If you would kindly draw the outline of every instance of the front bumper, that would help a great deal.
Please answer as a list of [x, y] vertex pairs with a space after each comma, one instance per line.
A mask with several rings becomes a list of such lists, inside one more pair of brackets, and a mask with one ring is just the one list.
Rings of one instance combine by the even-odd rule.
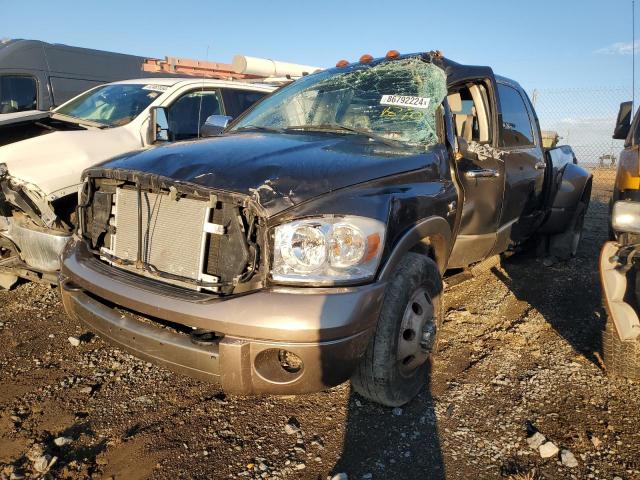
[[632, 306], [627, 301], [628, 295], [628, 291], [627, 273], [618, 269], [616, 263], [610, 259], [616, 255], [620, 245], [612, 241], [605, 243], [601, 251], [600, 256], [599, 266], [603, 295], [606, 306], [610, 316], [614, 323], [621, 340], [633, 340], [640, 337], [640, 322], [638, 314]]
[[[226, 298], [217, 298], [178, 288], [111, 267], [96, 259], [81, 240], [73, 240], [64, 251], [61, 278], [61, 292], [65, 309], [69, 315], [82, 321], [107, 341], [139, 357], [191, 376], [221, 384], [225, 391], [240, 394], [268, 393], [273, 394], [294, 394], [318, 391], [346, 381], [352, 374], [363, 355], [380, 311], [385, 287], [384, 283], [348, 288], [273, 288]], [[159, 321], [216, 332], [216, 341], [205, 345], [193, 343], [188, 334], [161, 325]], [[283, 350], [295, 354], [302, 362], [302, 368], [295, 372], [282, 368], [278, 355]]]

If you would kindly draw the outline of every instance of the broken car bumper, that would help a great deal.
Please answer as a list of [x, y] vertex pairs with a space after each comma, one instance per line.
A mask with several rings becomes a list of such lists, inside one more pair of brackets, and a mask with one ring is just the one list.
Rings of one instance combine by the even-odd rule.
[[0, 234], [13, 242], [17, 248], [21, 258], [29, 267], [41, 272], [55, 272], [59, 270], [60, 266], [60, 257], [64, 248], [71, 237], [71, 235], [58, 232], [16, 220], [14, 217], [0, 217]]
[[[108, 266], [93, 256], [82, 241], [73, 240], [64, 252], [61, 279], [61, 292], [66, 312], [83, 322], [108, 342], [141, 358], [194, 377], [221, 384], [225, 392], [241, 394], [296, 394], [318, 391], [344, 382], [351, 376], [364, 353], [381, 306], [385, 284], [381, 283], [349, 288], [270, 288], [243, 295], [221, 298], [189, 291]], [[206, 342], [194, 341], [190, 332], [193, 327], [215, 333], [215, 339]], [[286, 359], [297, 359], [292, 364]]]

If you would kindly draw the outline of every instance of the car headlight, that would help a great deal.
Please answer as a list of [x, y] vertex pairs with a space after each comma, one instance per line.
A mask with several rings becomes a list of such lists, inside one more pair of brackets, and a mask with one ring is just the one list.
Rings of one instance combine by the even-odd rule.
[[629, 233], [640, 233], [640, 202], [628, 201], [618, 201], [614, 203], [612, 215], [612, 227], [616, 232]]
[[385, 227], [384, 223], [374, 219], [356, 216], [325, 216], [314, 218], [308, 218], [277, 226], [274, 233], [274, 254], [271, 275], [273, 281], [285, 283], [331, 284], [367, 280], [374, 276], [379, 264], [384, 243]]

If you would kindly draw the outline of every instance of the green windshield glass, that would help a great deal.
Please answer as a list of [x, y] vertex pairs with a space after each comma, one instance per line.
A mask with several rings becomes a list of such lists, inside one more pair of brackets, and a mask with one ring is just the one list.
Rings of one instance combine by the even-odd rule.
[[262, 102], [239, 121], [231, 130], [255, 128], [286, 130], [298, 128], [307, 131], [317, 129], [326, 131], [333, 125], [338, 133], [368, 132], [379, 137], [425, 147], [437, 143], [436, 112], [447, 93], [445, 72], [440, 68], [415, 56], [403, 59], [366, 64], [353, 65], [343, 69], [332, 69], [305, 77], [284, 88]]
[[136, 84], [115, 84], [103, 86], [87, 92], [56, 109], [56, 113], [62, 114], [81, 119], [99, 123], [111, 127], [124, 125], [130, 122], [143, 111], [159, 96], [163, 93], [158, 87], [152, 85]]

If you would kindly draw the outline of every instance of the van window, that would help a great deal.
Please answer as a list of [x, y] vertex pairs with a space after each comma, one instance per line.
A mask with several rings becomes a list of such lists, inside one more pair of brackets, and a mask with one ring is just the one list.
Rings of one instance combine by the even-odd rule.
[[219, 115], [223, 113], [220, 98], [218, 91], [197, 90], [184, 95], [174, 102], [169, 108], [168, 113], [169, 129], [173, 137], [171, 140], [182, 140], [198, 138], [200, 129], [210, 115]]
[[506, 147], [529, 146], [534, 144], [532, 125], [528, 112], [523, 99], [519, 92], [514, 88], [504, 84], [498, 84], [498, 91], [502, 113], [502, 125], [501, 146]]
[[4, 75], [0, 77], [0, 113], [11, 113], [37, 109], [37, 84], [35, 78], [28, 76], [8, 75]]

